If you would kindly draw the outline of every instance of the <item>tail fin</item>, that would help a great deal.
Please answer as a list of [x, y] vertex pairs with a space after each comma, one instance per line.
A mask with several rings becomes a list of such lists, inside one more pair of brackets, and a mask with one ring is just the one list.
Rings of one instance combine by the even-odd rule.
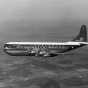
[[72, 41], [78, 41], [83, 42], [87, 41], [87, 30], [86, 25], [82, 25], [79, 33]]

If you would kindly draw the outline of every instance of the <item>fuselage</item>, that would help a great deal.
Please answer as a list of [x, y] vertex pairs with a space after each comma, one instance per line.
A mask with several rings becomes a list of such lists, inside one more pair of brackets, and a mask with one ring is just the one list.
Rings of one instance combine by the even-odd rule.
[[5, 44], [4, 45], [4, 50], [7, 54], [14, 55], [30, 55], [28, 56], [35, 55], [45, 56], [50, 55], [56, 55], [60, 53], [62, 53], [75, 49], [84, 45], [85, 44], [81, 44], [78, 42], [9, 42]]
[[78, 48], [88, 44], [87, 41], [87, 30], [86, 25], [82, 25], [80, 31], [76, 37], [71, 41], [67, 42], [8, 42], [4, 44], [4, 50], [7, 54], [14, 55], [27, 55], [31, 56], [32, 55], [39, 56], [43, 56], [58, 55], [60, 53], [64, 53]]

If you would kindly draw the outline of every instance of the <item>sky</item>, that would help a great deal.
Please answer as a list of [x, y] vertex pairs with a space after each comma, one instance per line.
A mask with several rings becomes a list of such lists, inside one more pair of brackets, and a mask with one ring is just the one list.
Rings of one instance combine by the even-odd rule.
[[83, 24], [88, 25], [88, 0], [0, 0], [0, 40], [17, 41], [22, 41], [39, 40], [49, 40], [53, 41], [54, 40], [58, 40], [61, 38], [70, 38], [74, 36], [76, 36], [80, 29], [80, 26]]

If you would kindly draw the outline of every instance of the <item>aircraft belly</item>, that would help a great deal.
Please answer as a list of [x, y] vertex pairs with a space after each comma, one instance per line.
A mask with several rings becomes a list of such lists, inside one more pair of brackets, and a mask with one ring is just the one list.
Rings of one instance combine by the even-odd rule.
[[16, 50], [7, 50], [8, 53], [22, 53], [26, 51]]
[[19, 56], [17, 55], [21, 56], [20, 55], [32, 56], [31, 55], [33, 56], [37, 54], [40, 55], [53, 54], [63, 53], [69, 48], [67, 47], [63, 48], [48, 48], [44, 50], [40, 49], [41, 50], [36, 49], [30, 50], [32, 49], [27, 50], [29, 49], [16, 49], [18, 48], [14, 49], [5, 49], [5, 52], [8, 54], [13, 55], [17, 56], [15, 55]]
[[24, 55], [29, 54], [25, 51], [27, 50], [11, 50], [7, 49], [9, 50], [5, 50], [5, 52], [11, 55]]
[[56, 49], [49, 49], [50, 53], [63, 53], [65, 49], [58, 48]]

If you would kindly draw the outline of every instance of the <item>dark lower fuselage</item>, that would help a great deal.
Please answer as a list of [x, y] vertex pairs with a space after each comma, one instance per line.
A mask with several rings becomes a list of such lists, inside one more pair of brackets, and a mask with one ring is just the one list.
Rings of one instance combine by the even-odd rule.
[[59, 45], [61, 46], [57, 46], [49, 47], [51, 46], [43, 47], [39, 46], [41, 47], [32, 47], [34, 46], [30, 47], [31, 46], [27, 47], [29, 46], [25, 47], [27, 46], [22, 47], [24, 46], [17, 48], [18, 47], [14, 48], [5, 48], [4, 46], [4, 52], [10, 55], [17, 56], [33, 56], [38, 55], [42, 56], [47, 54], [48, 53], [50, 55], [56, 55], [60, 53], [64, 53], [77, 48], [84, 46], [85, 45]]

